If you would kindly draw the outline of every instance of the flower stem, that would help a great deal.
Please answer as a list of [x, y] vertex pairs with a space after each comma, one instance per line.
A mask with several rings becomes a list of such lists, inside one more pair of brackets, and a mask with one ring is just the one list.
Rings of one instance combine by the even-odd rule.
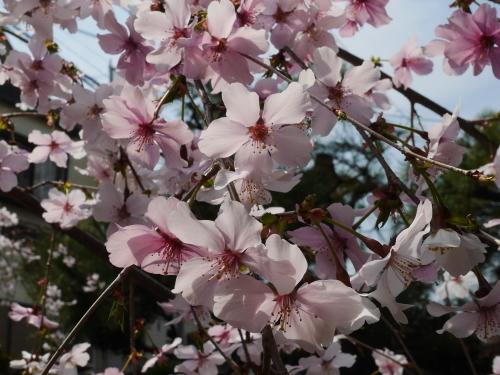
[[327, 235], [319, 222], [314, 224], [316, 226], [322, 235], [327, 245], [331, 252], [335, 262], [336, 276], [338, 280], [343, 282], [346, 286], [351, 287], [349, 275], [343, 266], [340, 260], [336, 251]]
[[355, 223], [352, 227], [353, 230], [355, 230], [371, 215], [378, 207], [374, 205], [368, 212]]

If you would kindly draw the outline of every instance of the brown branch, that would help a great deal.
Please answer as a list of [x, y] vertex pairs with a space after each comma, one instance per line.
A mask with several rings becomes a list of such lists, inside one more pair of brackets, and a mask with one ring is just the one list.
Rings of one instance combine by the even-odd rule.
[[13, 36], [26, 43], [29, 43], [29, 40], [23, 37], [8, 29], [2, 27], [1, 30], [1, 32], [7, 33]]
[[[270, 326], [266, 325], [262, 331], [262, 344], [264, 348], [264, 353], [268, 352], [273, 362], [276, 366], [278, 371], [277, 372], [278, 375], [288, 375], [288, 372], [285, 366], [279, 353], [275, 339]], [[263, 364], [266, 365], [266, 363]]]
[[345, 335], [346, 338], [353, 343], [357, 344], [370, 350], [373, 352], [375, 352], [388, 359], [402, 367], [406, 371], [412, 375], [416, 375], [404, 365], [408, 365], [408, 363], [402, 363], [387, 355], [383, 352], [373, 347], [358, 340], [351, 336], [347, 335]]
[[[176, 297], [169, 289], [138, 268], [132, 267], [127, 277], [137, 285], [139, 285], [152, 294], [160, 301], [168, 301]], [[80, 229], [76, 227], [68, 229], [62, 229], [56, 224], [52, 224], [53, 228], [67, 235], [74, 240], [84, 246], [93, 253], [108, 263], [109, 263], [109, 256], [105, 246], [102, 242]], [[37, 199], [21, 188], [16, 187], [7, 193], [2, 194], [7, 197], [33, 214], [41, 218], [45, 210], [41, 207], [40, 203]]]
[[[478, 171], [473, 172], [454, 167], [418, 154], [408, 150], [396, 143], [383, 136], [383, 135], [361, 123], [340, 110], [326, 103], [322, 100], [311, 93], [309, 93], [310, 98], [334, 113], [338, 118], [349, 122], [358, 128], [367, 132], [374, 137], [398, 150], [409, 159], [417, 159], [431, 164], [463, 175], [482, 182], [491, 182], [492, 180]], [[273, 67], [266, 64], [253, 57], [243, 53], [238, 53], [253, 62], [273, 72], [289, 83], [292, 83], [293, 81]]]
[[46, 375], [61, 355], [67, 346], [83, 326], [84, 324], [97, 308], [106, 298], [113, 291], [115, 286], [120, 283], [131, 270], [133, 270], [133, 266], [129, 266], [121, 271], [117, 277], [99, 297], [84, 315], [63, 342], [51, 358], [43, 370], [40, 375]]
[[[394, 89], [403, 95], [412, 103], [419, 104], [441, 116], [451, 112], [433, 101], [410, 88], [405, 90], [402, 87]], [[457, 118], [460, 128], [465, 132], [487, 147], [499, 147], [496, 143], [490, 140], [484, 134], [480, 132], [468, 121], [460, 117]], [[340, 48], [338, 54], [339, 57], [355, 66], [361, 65], [364, 61], [362, 59]], [[392, 80], [392, 77], [381, 71], [381, 78], [388, 78]]]
[[388, 320], [382, 315], [381, 316], [381, 320], [386, 324], [396, 337], [416, 369], [419, 374], [419, 375], [423, 375], [423, 374], [420, 368], [415, 360], [413, 356], [402, 339], [402, 338], [398, 330], [396, 330]]
[[215, 340], [206, 332], [201, 323], [193, 306], [190, 306], [191, 311], [193, 316], [195, 320], [199, 331], [201, 335], [203, 335], [214, 345], [216, 349], [223, 357], [233, 370], [239, 373], [241, 373], [241, 369], [236, 363], [236, 362], [229, 357]]
[[45, 185], [53, 185], [59, 187], [64, 185], [68, 183], [68, 186], [71, 187], [90, 190], [98, 190], [98, 188], [96, 187], [84, 185], [70, 183], [62, 181], [51, 181], [47, 180], [29, 187], [24, 188], [28, 192], [30, 192], [36, 189]]
[[202, 102], [204, 109], [205, 118], [207, 122], [208, 126], [213, 120], [213, 104], [209, 98], [201, 80], [194, 80], [195, 85], [198, 93], [202, 101]]

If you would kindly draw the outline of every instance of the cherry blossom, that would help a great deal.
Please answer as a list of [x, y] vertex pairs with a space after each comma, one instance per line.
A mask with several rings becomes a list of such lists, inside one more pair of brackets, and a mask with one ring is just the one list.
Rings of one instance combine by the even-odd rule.
[[423, 263], [435, 259], [437, 266], [442, 267], [454, 277], [465, 276], [474, 266], [485, 261], [486, 245], [481, 242], [478, 237], [470, 233], [460, 234], [450, 229], [441, 229], [436, 232], [430, 234], [422, 244], [422, 257]]
[[[364, 124], [369, 123], [374, 113], [369, 102], [363, 96], [368, 91], [380, 80], [380, 72], [371, 61], [364, 61], [361, 66], [350, 68], [341, 80], [340, 72], [342, 64], [335, 51], [327, 47], [322, 47], [315, 50], [313, 58], [315, 64], [314, 69], [317, 80], [314, 84], [308, 91], [332, 106], [346, 112], [350, 116]], [[329, 134], [337, 122], [337, 117], [333, 113], [323, 106], [315, 103], [312, 124], [312, 135], [325, 136]]]
[[214, 375], [218, 374], [217, 366], [222, 364], [226, 361], [219, 352], [215, 351], [215, 346], [210, 342], [208, 341], [203, 344], [203, 351], [199, 351], [193, 346], [180, 346], [174, 350], [174, 353], [177, 358], [184, 360], [181, 364], [176, 366], [174, 369], [176, 373], [193, 374]]
[[129, 158], [151, 170], [156, 166], [160, 158], [160, 148], [163, 153], [166, 166], [179, 168], [187, 166], [187, 162], [180, 155], [180, 146], [191, 141], [194, 136], [185, 123], [180, 120], [167, 121], [162, 118], [154, 118], [155, 105], [144, 97], [140, 89], [132, 86], [125, 86], [122, 91], [120, 96], [113, 96], [104, 100], [105, 110], [101, 115], [103, 122], [103, 127], [110, 137], [116, 139], [129, 139], [127, 150]]
[[[373, 285], [377, 284], [388, 290], [396, 296], [404, 290], [411, 282], [413, 278], [411, 272], [425, 262], [422, 263], [417, 257], [419, 253], [423, 237], [429, 229], [423, 230], [429, 223], [432, 217], [432, 206], [430, 201], [428, 200], [419, 204], [415, 218], [411, 225], [397, 236], [395, 243], [390, 249], [389, 253], [382, 259], [377, 259], [367, 262], [359, 271], [360, 276], [366, 281], [368, 285]], [[383, 272], [379, 282], [378, 280], [379, 272]]]
[[48, 194], [50, 198], [42, 200], [41, 205], [46, 211], [43, 215], [43, 218], [49, 223], [58, 223], [62, 229], [67, 229], [72, 227], [78, 223], [78, 221], [88, 218], [91, 214], [91, 210], [85, 207], [86, 199], [85, 194], [81, 190], [75, 189], [68, 193], [63, 193], [55, 188], [51, 188]]
[[43, 324], [43, 326], [51, 329], [56, 328], [60, 325], [59, 324], [50, 320], [46, 316], [38, 315], [34, 314], [33, 309], [23, 307], [14, 301], [11, 305], [11, 310], [8, 314], [9, 318], [17, 322], [25, 318], [26, 318], [28, 324], [33, 325], [38, 328]]
[[[407, 360], [405, 356], [401, 354], [396, 354], [385, 347], [384, 351], [380, 351], [378, 350], [373, 352], [372, 355], [379, 370], [382, 375], [403, 375], [404, 367], [390, 359], [393, 359], [402, 364], [408, 364]], [[379, 354], [383, 353], [384, 355]]]
[[464, 311], [454, 316], [445, 323], [442, 329], [437, 331], [440, 335], [445, 331], [452, 333], [455, 337], [461, 338], [469, 336], [474, 332], [481, 341], [486, 342], [489, 338], [500, 335], [500, 320], [498, 312], [500, 308], [500, 283], [497, 283], [487, 296], [480, 298], [476, 298], [476, 303], [467, 303], [460, 307], [444, 306], [432, 301], [427, 307], [429, 314], [438, 317], [451, 312]]
[[452, 38], [443, 51], [452, 69], [464, 67], [472, 63], [474, 76], [480, 74], [487, 65], [491, 65], [493, 70], [495, 77], [500, 79], [500, 23], [497, 18], [497, 9], [485, 3], [480, 5], [472, 15], [461, 10], [456, 10], [448, 20], [449, 22], [450, 33], [445, 38], [447, 39]]
[[74, 158], [78, 159], [82, 158], [86, 155], [83, 149], [83, 141], [73, 142], [66, 133], [59, 131], [54, 131], [49, 134], [43, 134], [37, 130], [33, 130], [28, 137], [28, 141], [37, 145], [29, 155], [28, 160], [33, 163], [44, 163], [48, 158], [55, 163], [58, 167], [67, 168], [68, 154], [71, 154]]
[[99, 221], [110, 222], [107, 232], [108, 239], [110, 235], [118, 230], [117, 224], [123, 226], [137, 224], [145, 224], [146, 220], [143, 216], [146, 212], [150, 199], [147, 195], [138, 193], [132, 194], [127, 197], [126, 201], [123, 193], [118, 190], [111, 182], [102, 182], [99, 187], [99, 195], [93, 211], [94, 218]]
[[86, 366], [90, 358], [89, 354], [85, 352], [91, 345], [88, 343], [75, 344], [70, 351], [62, 355], [59, 361], [59, 369], [58, 374], [63, 375], [68, 375], [77, 374], [76, 366], [82, 367]]
[[158, 362], [159, 363], [163, 363], [161, 362], [165, 360], [168, 358], [164, 355], [168, 352], [182, 343], [182, 338], [178, 337], [173, 340], [171, 344], [167, 344], [163, 345], [160, 351], [147, 361], [146, 362], [143, 366], [141, 370], [142, 373], [145, 373], [148, 369], [152, 367]]
[[187, 204], [172, 196], [167, 200], [162, 197], [157, 197], [148, 204], [148, 218], [158, 228], [153, 228], [140, 224], [130, 225], [123, 228], [119, 227], [117, 232], [111, 235], [106, 243], [106, 248], [110, 254], [109, 258], [111, 263], [118, 267], [126, 267], [132, 265], [137, 265], [149, 272], [159, 274], [171, 274], [176, 275], [184, 262], [205, 255], [206, 251], [199, 247], [184, 243], [172, 231], [173, 218], [172, 214]]
[[395, 69], [393, 80], [395, 87], [403, 86], [405, 90], [410, 86], [413, 80], [411, 73], [411, 71], [419, 75], [425, 75], [432, 72], [433, 64], [431, 60], [426, 59], [426, 58], [421, 47], [417, 47], [417, 40], [416, 36], [412, 36], [399, 52], [391, 57], [390, 62], [391, 66]]
[[345, 9], [346, 16], [346, 20], [339, 31], [340, 36], [345, 37], [353, 36], [358, 30], [358, 23], [361, 27], [366, 23], [370, 24], [375, 27], [379, 27], [388, 24], [392, 19], [387, 14], [385, 7], [389, 0], [332, 0], [335, 2], [343, 2], [348, 1], [349, 3]]
[[478, 284], [476, 276], [471, 271], [464, 276], [453, 277], [446, 271], [443, 276], [443, 283], [436, 289], [436, 293], [441, 299], [446, 300], [452, 297], [461, 298], [468, 298], [470, 295], [470, 289], [474, 286]]
[[[227, 109], [227, 116], [213, 121], [208, 129], [202, 133], [199, 144], [200, 150], [209, 157], [228, 157], [235, 153], [236, 163], [240, 166], [253, 165], [260, 169], [266, 175], [271, 173], [273, 160], [284, 167], [305, 167], [310, 159], [310, 152], [313, 146], [305, 133], [297, 127], [289, 125], [300, 123], [304, 118], [308, 102], [300, 84], [292, 82], [283, 93], [270, 95], [265, 101], [264, 110], [260, 113], [258, 94], [248, 91], [242, 84], [236, 83], [222, 93], [223, 100]], [[240, 107], [241, 102], [248, 103], [244, 109]]]
[[18, 184], [16, 173], [25, 170], [29, 167], [29, 163], [27, 157], [24, 155], [19, 155], [13, 152], [11, 147], [2, 139], [0, 142], [0, 190], [7, 192], [11, 190]]
[[[180, 210], [172, 215], [172, 231], [183, 241], [206, 249], [210, 252], [206, 256], [193, 259], [185, 263], [180, 269], [173, 292], [182, 294], [189, 304], [212, 307], [214, 295], [219, 287], [229, 280], [240, 278], [240, 268], [247, 268], [266, 278], [279, 289], [288, 288], [296, 283], [301, 276], [295, 270], [295, 266], [304, 272], [308, 264], [298, 248], [281, 239], [276, 235], [269, 238], [265, 247], [261, 243], [260, 234], [262, 230], [262, 224], [249, 215], [244, 206], [240, 202], [225, 201], [221, 206], [221, 211], [215, 222], [203, 221], [197, 221], [186, 209]], [[247, 228], [241, 232], [236, 228]]]
[[339, 368], [344, 367], [352, 367], [356, 359], [357, 356], [341, 352], [341, 345], [337, 342], [333, 342], [327, 349], [322, 357], [320, 358], [313, 356], [299, 359], [299, 365], [302, 370], [307, 370], [305, 375], [322, 375], [339, 374]]

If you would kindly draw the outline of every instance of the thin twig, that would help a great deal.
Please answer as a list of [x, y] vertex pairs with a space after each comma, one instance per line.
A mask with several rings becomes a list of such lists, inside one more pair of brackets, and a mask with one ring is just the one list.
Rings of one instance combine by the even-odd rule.
[[377, 159], [384, 170], [388, 179], [389, 185], [395, 184], [399, 186], [407, 195], [414, 203], [418, 205], [420, 201], [410, 189], [401, 180], [394, 172], [385, 159], [383, 155], [379, 153], [372, 140], [361, 130], [357, 129], [359, 133], [374, 155]]
[[209, 98], [207, 93], [201, 80], [194, 80], [195, 85], [197, 89], [197, 91], [201, 99], [203, 104], [205, 117], [209, 126], [212, 121], [213, 121], [213, 104]]
[[194, 318], [196, 322], [199, 332], [209, 339], [209, 341], [214, 345], [216, 349], [223, 357], [226, 361], [231, 367], [235, 371], [241, 373], [241, 369], [236, 363], [236, 362], [229, 357], [215, 340], [205, 331], [193, 306], [190, 306], [191, 311]]
[[47, 114], [35, 112], [13, 112], [11, 113], [6, 113], [0, 114], [0, 118], [23, 117], [45, 117], [48, 115]]
[[464, 341], [462, 338], [459, 338], [459, 341], [461, 345], [467, 360], [473, 374], [474, 375], [478, 375], [478, 373], [473, 363]]
[[6, 28], [1, 28], [1, 31], [9, 34], [13, 36], [26, 43], [29, 43], [29, 40], [21, 36], [10, 30]]
[[285, 366], [279, 353], [275, 339], [270, 326], [266, 325], [262, 331], [262, 344], [265, 350], [267, 350], [271, 357], [274, 364], [277, 368], [277, 375], [288, 375], [288, 372]]
[[402, 363], [387, 355], [381, 351], [350, 336], [349, 335], [345, 335], [346, 338], [352, 342], [368, 349], [392, 361], [400, 366], [402, 366], [405, 371], [412, 375], [415, 375], [410, 369], [405, 366], [409, 363]]
[[47, 289], [49, 276], [52, 263], [53, 254], [55, 247], [56, 230], [54, 228], [51, 238], [49, 251], [47, 259], [41, 294], [41, 306], [40, 325], [38, 333], [37, 338], [34, 343], [32, 354], [36, 354], [42, 343], [44, 335], [43, 336], [44, 321], [46, 309]]
[[200, 181], [193, 187], [189, 190], [181, 200], [185, 202], [187, 202], [191, 199], [195, 192], [197, 192], [203, 183], [209, 180], [215, 176], [217, 174], [221, 167], [220, 163], [213, 163], [203, 174], [201, 177]]
[[[135, 356], [136, 353], [134, 325], [135, 327], [135, 307], [134, 303], [135, 297], [135, 286], [133, 282], [129, 282], [129, 318], [130, 340], [130, 348], [131, 356]], [[137, 375], [137, 362], [134, 357], [132, 360], [132, 371], [133, 375]]]
[[382, 315], [381, 316], [381, 320], [386, 324], [396, 337], [406, 353], [415, 367], [417, 371], [420, 375], [424, 375], [423, 374], [419, 366], [415, 360], [413, 356], [402, 339], [399, 332], [395, 329], [389, 321]]
[[[394, 89], [403, 95], [412, 103], [419, 104], [441, 116], [451, 112], [433, 101], [410, 88], [406, 89], [400, 87]], [[474, 125], [471, 124], [466, 120], [460, 117], [457, 117], [458, 122], [461, 129], [481, 143], [486, 147], [490, 147], [492, 144], [495, 148], [498, 145], [476, 129]], [[338, 57], [356, 66], [362, 65], [364, 60], [352, 54], [341, 48], [339, 48]], [[381, 78], [388, 78], [392, 80], [392, 77], [381, 71]], [[500, 0], [489, 0], [492, 1], [500, 1]]]
[[98, 187], [89, 186], [85, 185], [75, 184], [62, 181], [48, 181], [48, 180], [34, 185], [30, 187], [26, 187], [25, 190], [29, 192], [30, 192], [42, 186], [50, 184], [56, 186], [62, 186], [66, 184], [70, 187], [78, 188], [81, 189], [94, 190], [98, 190]]
[[[418, 154], [408, 150], [394, 142], [386, 138], [382, 135], [349, 116], [344, 112], [326, 103], [314, 95], [309, 92], [309, 97], [332, 112], [341, 119], [345, 120], [362, 130], [367, 132], [374, 137], [391, 146], [402, 153], [408, 158], [418, 159], [436, 166], [464, 175], [473, 179], [485, 182], [489, 182], [490, 178], [477, 171], [474, 172], [465, 170], [445, 164]], [[244, 53], [238, 53], [241, 55], [259, 65], [273, 72], [283, 79], [290, 83], [294, 82], [276, 69]]]
[[127, 163], [130, 168], [133, 175], [136, 180], [137, 183], [142, 191], [145, 191], [144, 185], [143, 185], [139, 175], [138, 175], [129, 158], [128, 155], [124, 149], [120, 146], [120, 149], [121, 153], [124, 157]]
[[[389, 184], [390, 185], [394, 183], [400, 186], [403, 191], [418, 205], [419, 201], [417, 197], [411, 191], [398, 177], [392, 170], [386, 161], [381, 153], [379, 153], [377, 149], [369, 137], [365, 133], [358, 129], [357, 129], [363, 139], [377, 159], [382, 166], [387, 176]], [[302, 69], [307, 69], [306, 65], [287, 45], [283, 48]], [[413, 103], [412, 108], [413, 110]]]
[[51, 358], [43, 370], [40, 375], [46, 375], [56, 362], [59, 358], [67, 346], [82, 327], [88, 319], [94, 312], [97, 308], [111, 293], [116, 285], [120, 283], [126, 276], [133, 266], [128, 267], [123, 269], [117, 277], [106, 289], [98, 298], [82, 317]]
[[471, 124], [478, 125], [484, 125], [485, 123], [492, 122], [500, 122], [500, 114], [497, 114], [497, 115], [490, 117], [483, 118], [467, 121]]

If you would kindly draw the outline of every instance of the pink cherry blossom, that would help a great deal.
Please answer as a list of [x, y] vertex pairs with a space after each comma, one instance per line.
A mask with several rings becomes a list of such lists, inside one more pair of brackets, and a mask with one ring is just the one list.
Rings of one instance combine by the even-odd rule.
[[58, 167], [67, 168], [68, 154], [72, 154], [74, 158], [79, 159], [84, 157], [85, 153], [83, 150], [83, 141], [73, 142], [66, 133], [59, 131], [54, 131], [49, 134], [43, 134], [37, 130], [33, 130], [28, 137], [28, 141], [37, 145], [29, 155], [28, 160], [33, 163], [44, 163], [48, 158], [55, 163]]
[[417, 259], [422, 241], [423, 236], [427, 233], [429, 229], [424, 229], [429, 223], [432, 217], [432, 206], [430, 200], [426, 200], [419, 204], [415, 218], [411, 225], [400, 233], [397, 237], [395, 243], [391, 248], [387, 256], [382, 259], [377, 259], [367, 262], [359, 271], [360, 276], [366, 281], [368, 285], [373, 285], [377, 284], [379, 273], [383, 272], [378, 285], [388, 290], [395, 296], [402, 292], [411, 282], [413, 278], [410, 272], [424, 263]]
[[108, 12], [105, 16], [104, 23], [107, 30], [111, 31], [111, 34], [102, 35], [98, 34], [99, 44], [105, 53], [112, 54], [121, 54], [116, 68], [125, 70], [125, 78], [130, 84], [139, 86], [144, 84], [143, 76], [146, 69], [146, 55], [154, 49], [149, 45], [141, 35], [135, 30], [133, 26], [135, 18], [134, 16], [129, 17], [127, 24], [129, 31], [123, 26], [116, 21], [113, 12]]
[[204, 249], [184, 243], [173, 233], [171, 228], [173, 221], [172, 214], [185, 204], [174, 197], [170, 197], [168, 200], [162, 197], [157, 197], [148, 204], [148, 218], [158, 229], [138, 224], [119, 228], [117, 232], [111, 235], [106, 243], [106, 247], [110, 255], [110, 262], [117, 267], [126, 267], [132, 265], [138, 265], [148, 272], [159, 274], [177, 274], [182, 264], [190, 259], [202, 256], [207, 253]]
[[66, 117], [72, 120], [72, 121], [64, 123], [66, 130], [72, 130], [75, 122], [76, 122], [82, 125], [83, 129], [82, 139], [91, 142], [95, 141], [97, 139], [98, 131], [102, 129], [100, 114], [104, 110], [103, 100], [109, 97], [114, 91], [111, 86], [104, 84], [99, 86], [95, 92], [86, 89], [79, 85], [75, 85], [72, 90], [74, 102], [68, 106], [63, 108], [62, 111]]
[[105, 369], [104, 373], [99, 373], [95, 375], [124, 375], [118, 368], [114, 367], [110, 367]]
[[0, 190], [7, 192], [11, 190], [18, 184], [16, 173], [25, 170], [29, 167], [29, 163], [27, 157], [24, 155], [18, 155], [13, 152], [11, 147], [3, 140], [0, 141]]
[[277, 324], [277, 343], [291, 341], [299, 345], [305, 350], [311, 352], [315, 351], [320, 354], [324, 353], [323, 346], [331, 345], [336, 327], [348, 331], [358, 329], [366, 321], [373, 323], [378, 319], [373, 316], [373, 311], [378, 311], [370, 301], [362, 299], [354, 290], [346, 286], [342, 282], [335, 280], [316, 281], [310, 284], [305, 284], [295, 291], [293, 286], [282, 290], [280, 294], [276, 294], [264, 283], [251, 277], [243, 275], [239, 278], [233, 279], [217, 290], [214, 308], [214, 314], [234, 326], [245, 329], [251, 332], [260, 332], [266, 324]]
[[177, 373], [209, 375], [218, 375], [217, 365], [221, 365], [226, 361], [219, 352], [215, 351], [215, 346], [210, 342], [208, 341], [203, 344], [203, 351], [197, 350], [193, 345], [187, 346], [180, 346], [173, 351], [176, 357], [185, 361], [175, 367], [174, 371]]
[[[290, 125], [299, 123], [304, 119], [308, 101], [300, 84], [292, 82], [284, 92], [271, 95], [266, 99], [262, 113], [259, 106], [259, 98], [257, 94], [249, 91], [241, 84], [235, 82], [222, 95], [227, 111], [227, 117], [220, 118], [212, 122], [209, 128], [202, 133], [199, 144], [200, 150], [209, 157], [228, 157], [236, 152], [236, 163], [240, 166], [250, 165], [260, 169], [266, 175], [271, 173], [273, 160], [284, 167], [305, 167], [310, 159], [310, 152], [313, 147], [307, 135], [300, 128]], [[241, 103], [246, 103], [246, 107], [241, 107]]]
[[83, 206], [86, 202], [85, 192], [77, 189], [73, 190], [69, 193], [64, 193], [53, 187], [49, 192], [49, 198], [42, 200], [41, 205], [46, 211], [43, 215], [43, 217], [47, 223], [58, 223], [62, 229], [67, 229], [72, 227], [78, 223], [78, 221], [88, 218], [91, 214], [91, 211]]
[[205, 37], [203, 58], [208, 61], [209, 67], [206, 74], [206, 78], [211, 80], [214, 94], [220, 92], [230, 84], [235, 82], [239, 82], [245, 84], [251, 84], [253, 80], [249, 65], [248, 60], [239, 54], [238, 52], [244, 53], [255, 57], [268, 51], [269, 45], [266, 39], [266, 34], [265, 30], [257, 30], [246, 26], [234, 29], [233, 26], [237, 17], [234, 5], [229, 0], [211, 1], [207, 9], [208, 14], [207, 19], [208, 35]]
[[473, 15], [460, 10], [455, 11], [448, 20], [451, 28], [456, 34], [444, 50], [444, 54], [452, 68], [459, 68], [464, 66], [469, 63], [473, 65], [474, 76], [480, 74], [487, 65], [491, 65], [493, 70], [495, 77], [500, 79], [500, 23], [497, 17], [497, 9], [485, 3], [480, 5], [476, 10]]
[[346, 17], [346, 21], [339, 31], [340, 35], [343, 37], [349, 37], [354, 35], [358, 30], [357, 25], [363, 26], [366, 22], [375, 27], [379, 27], [388, 24], [392, 19], [387, 14], [385, 7], [389, 0], [333, 0], [334, 2], [349, 1], [349, 5], [345, 9]]
[[453, 277], [446, 271], [443, 276], [443, 283], [436, 289], [436, 293], [442, 300], [446, 300], [452, 297], [461, 298], [468, 298], [470, 295], [470, 289], [478, 284], [477, 279], [473, 272], [469, 272], [464, 276]]
[[412, 71], [419, 75], [424, 75], [432, 73], [433, 64], [432, 61], [426, 58], [421, 47], [417, 47], [417, 36], [412, 36], [399, 52], [392, 56], [390, 60], [390, 64], [395, 70], [393, 80], [395, 87], [403, 86], [405, 90], [410, 86], [413, 80], [411, 73]]
[[[373, 87], [380, 80], [380, 72], [371, 61], [364, 61], [362, 65], [348, 70], [342, 80], [340, 72], [342, 64], [334, 51], [326, 46], [316, 49], [313, 55], [314, 63], [314, 69], [317, 79], [313, 86], [307, 90], [327, 103], [346, 112], [350, 116], [364, 124], [368, 124], [374, 113], [371, 107], [371, 103], [362, 96]], [[325, 136], [329, 134], [337, 122], [337, 117], [325, 107], [318, 104], [314, 104], [314, 110], [312, 122], [312, 135]]]
[[464, 311], [454, 316], [445, 323], [442, 329], [437, 331], [441, 335], [444, 331], [448, 331], [458, 338], [463, 338], [475, 333], [481, 341], [486, 342], [489, 338], [500, 335], [500, 317], [499, 313], [500, 307], [500, 285], [499, 281], [486, 297], [476, 298], [476, 303], [467, 303], [460, 307], [444, 306], [432, 301], [427, 307], [428, 312], [432, 315], [438, 317], [451, 312]]
[[440, 229], [436, 232], [430, 234], [422, 244], [422, 261], [427, 263], [435, 258], [437, 266], [442, 267], [454, 277], [464, 276], [475, 266], [480, 263], [484, 262], [487, 245], [483, 244], [475, 234], [468, 233], [460, 234], [450, 229]]
[[[286, 289], [298, 282], [299, 272], [304, 272], [308, 265], [304, 257], [298, 248], [281, 239], [276, 235], [269, 238], [266, 246], [261, 244], [261, 238], [262, 224], [249, 215], [244, 206], [240, 202], [226, 201], [221, 205], [221, 211], [215, 222], [203, 221], [198, 221], [185, 209], [173, 214], [172, 232], [176, 234], [182, 241], [205, 248], [210, 252], [205, 257], [192, 259], [182, 266], [176, 281], [173, 293], [181, 293], [189, 304], [198, 305], [212, 306], [215, 293], [224, 283], [232, 279], [240, 277], [242, 267], [250, 269], [273, 283], [278, 290]], [[246, 227], [244, 231], [237, 230]]]
[[180, 146], [192, 141], [193, 135], [185, 123], [180, 120], [167, 121], [162, 118], [154, 118], [155, 104], [144, 97], [142, 92], [139, 88], [127, 85], [123, 89], [120, 96], [112, 96], [108, 99], [103, 100], [105, 111], [101, 114], [103, 128], [112, 139], [129, 139], [127, 150], [129, 158], [151, 170], [156, 166], [160, 158], [160, 148], [163, 152], [166, 165], [171, 168], [180, 168], [187, 166], [187, 162], [180, 155]]
[[90, 355], [85, 352], [91, 345], [88, 343], [75, 344], [70, 351], [64, 354], [60, 357], [59, 364], [59, 370], [58, 374], [63, 375], [67, 374], [74, 373], [74, 371], [68, 371], [65, 369], [76, 369], [76, 366], [82, 367], [86, 366], [90, 359]]
[[102, 182], [99, 186], [99, 195], [93, 211], [94, 218], [98, 221], [110, 222], [107, 231], [108, 239], [111, 234], [115, 233], [118, 229], [117, 225], [122, 226], [137, 224], [146, 224], [146, 219], [142, 216], [146, 213], [150, 199], [147, 195], [139, 193], [132, 194], [128, 196], [126, 201], [123, 193], [117, 189], [115, 185], [110, 182]]
[[[378, 368], [381, 375], [403, 375], [404, 367], [393, 361], [391, 358], [402, 364], [408, 364], [407, 360], [405, 356], [400, 354], [396, 354], [385, 347], [384, 351], [378, 350], [373, 352], [372, 355]], [[384, 355], [379, 354], [383, 353]]]
[[337, 342], [333, 342], [326, 350], [323, 356], [320, 358], [313, 356], [299, 359], [299, 365], [302, 370], [307, 370], [306, 375], [323, 375], [338, 374], [341, 367], [352, 367], [356, 360], [356, 356], [351, 354], [342, 353], [340, 344]]
[[[317, 228], [313, 227], [304, 227], [288, 233], [292, 236], [291, 240], [299, 246], [308, 246], [312, 249], [317, 250], [315, 266], [315, 271], [319, 278], [324, 279], [336, 279], [336, 267], [333, 256], [326, 241]], [[334, 231], [326, 225], [322, 224], [322, 227], [342, 264], [345, 269], [344, 253], [352, 262], [356, 271], [362, 267], [368, 259], [369, 255], [361, 250], [357, 241], [352, 234], [340, 228], [335, 227]], [[349, 206], [336, 203], [327, 208], [334, 220], [349, 227], [353, 226], [354, 218], [354, 210]]]
[[141, 370], [142, 373], [145, 373], [149, 368], [153, 367], [156, 363], [156, 362], [161, 363], [167, 359], [168, 357], [165, 356], [165, 354], [182, 343], [182, 338], [178, 337], [176, 338], [175, 338], [171, 344], [167, 344], [162, 346], [161, 350], [146, 362], [143, 366]]
[[139, 12], [134, 24], [136, 30], [144, 38], [148, 40], [156, 39], [160, 41], [160, 45], [153, 51], [148, 54], [146, 59], [150, 63], [155, 65], [156, 69], [160, 72], [167, 72], [181, 62], [182, 54], [182, 48], [189, 44], [188, 38], [191, 38], [196, 19], [189, 25], [191, 14], [187, 1], [173, 0], [168, 0], [164, 2], [165, 12]]
[[57, 328], [59, 324], [50, 320], [46, 317], [41, 315], [36, 315], [33, 313], [33, 309], [23, 307], [14, 301], [11, 305], [11, 310], [8, 314], [9, 318], [17, 322], [25, 318], [26, 318], [28, 324], [34, 325], [35, 327], [40, 328], [41, 324], [45, 327], [52, 329]]
[[210, 311], [205, 307], [200, 305], [198, 306], [193, 306], [187, 303], [181, 294], [177, 294], [174, 299], [169, 302], [158, 303], [159, 306], [164, 310], [166, 314], [179, 313], [177, 317], [170, 321], [165, 324], [166, 326], [176, 324], [182, 321], [192, 321], [194, 320], [192, 308], [194, 310], [199, 320], [203, 327], [207, 327], [212, 317]]

